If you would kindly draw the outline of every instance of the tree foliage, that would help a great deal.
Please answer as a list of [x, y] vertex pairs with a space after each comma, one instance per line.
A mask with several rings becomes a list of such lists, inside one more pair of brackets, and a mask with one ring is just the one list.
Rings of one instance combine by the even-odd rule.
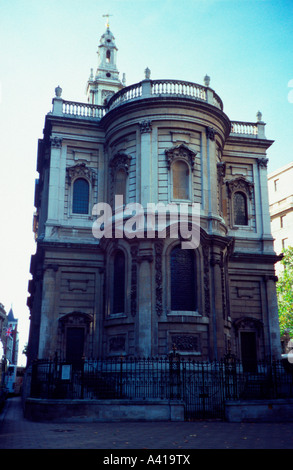
[[284, 266], [284, 270], [279, 274], [279, 278], [277, 284], [277, 291], [279, 311], [280, 332], [283, 336], [286, 331], [292, 339], [293, 335], [293, 247], [288, 247], [284, 252], [284, 256], [281, 262]]

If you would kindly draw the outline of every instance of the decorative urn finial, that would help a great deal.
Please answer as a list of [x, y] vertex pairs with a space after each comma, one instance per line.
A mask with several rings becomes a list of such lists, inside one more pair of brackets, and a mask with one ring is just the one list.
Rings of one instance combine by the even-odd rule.
[[148, 79], [149, 81], [151, 74], [151, 72], [149, 68], [147, 67], [145, 70], [145, 79]]
[[204, 82], [206, 87], [209, 87], [210, 83], [210, 77], [206, 74], [204, 78]]
[[61, 98], [62, 90], [62, 88], [58, 85], [59, 86], [55, 88], [55, 94], [57, 98]]

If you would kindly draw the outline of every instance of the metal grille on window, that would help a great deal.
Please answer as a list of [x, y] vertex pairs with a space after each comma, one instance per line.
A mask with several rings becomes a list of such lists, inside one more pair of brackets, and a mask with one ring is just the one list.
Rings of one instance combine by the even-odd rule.
[[248, 223], [247, 210], [247, 200], [245, 195], [241, 192], [236, 192], [234, 195], [233, 205], [234, 209], [234, 224], [237, 225], [247, 225]]
[[89, 186], [88, 182], [84, 179], [83, 178], [79, 178], [74, 182], [73, 191], [73, 202], [72, 209], [73, 213], [82, 214], [88, 214], [89, 204]]
[[125, 274], [125, 257], [123, 251], [118, 251], [115, 256], [114, 261], [114, 271], [113, 294], [113, 314], [119, 313], [123, 313], [124, 310]]
[[176, 311], [196, 311], [196, 292], [195, 269], [195, 258], [193, 250], [183, 249], [179, 245], [172, 249], [170, 258], [171, 280], [171, 310]]
[[123, 196], [123, 200], [125, 203], [126, 195], [126, 174], [124, 170], [123, 169], [119, 169], [116, 173], [115, 178], [115, 195], [119, 195]]

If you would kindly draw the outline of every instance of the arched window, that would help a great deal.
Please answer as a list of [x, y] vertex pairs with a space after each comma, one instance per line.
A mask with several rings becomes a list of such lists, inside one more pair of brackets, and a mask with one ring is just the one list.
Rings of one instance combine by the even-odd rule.
[[113, 313], [115, 314], [119, 313], [123, 313], [125, 309], [124, 305], [125, 303], [125, 258], [124, 254], [120, 249], [115, 255], [114, 260], [113, 293]]
[[189, 249], [182, 249], [180, 245], [178, 245], [172, 249], [170, 257], [171, 290], [171, 311], [195, 311], [197, 307], [196, 285], [195, 272], [195, 256], [193, 250]]
[[115, 180], [114, 191], [115, 195], [121, 195], [123, 196], [123, 200], [125, 203], [126, 197], [126, 180], [127, 178], [125, 170], [120, 168], [120, 169], [117, 170], [115, 174]]
[[181, 160], [177, 160], [172, 164], [173, 196], [174, 199], [184, 200], [189, 199], [189, 169], [188, 164]]
[[248, 225], [247, 203], [247, 199], [245, 194], [240, 191], [234, 192], [233, 199], [234, 224], [237, 225]]
[[78, 214], [88, 214], [89, 208], [89, 183], [83, 178], [80, 178], [76, 179], [73, 185], [73, 193], [72, 212]]
[[107, 63], [110, 63], [111, 55], [111, 51], [109, 50], [107, 50], [106, 55], [106, 59]]

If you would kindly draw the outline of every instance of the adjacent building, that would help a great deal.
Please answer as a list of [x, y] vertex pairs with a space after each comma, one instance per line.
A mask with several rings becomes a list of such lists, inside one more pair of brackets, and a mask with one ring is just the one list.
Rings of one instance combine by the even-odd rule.
[[11, 364], [17, 365], [18, 359], [19, 340], [18, 323], [18, 319], [15, 318], [12, 307], [11, 307], [8, 313], [7, 318], [7, 322], [6, 339], [7, 337], [6, 346], [6, 358], [9, 362]]
[[[267, 183], [267, 151], [274, 142], [265, 137], [265, 125], [259, 112], [255, 122], [232, 122], [224, 111], [222, 100], [210, 86], [210, 78], [205, 75], [203, 84], [172, 80], [153, 80], [147, 67], [143, 81], [126, 87], [124, 78], [120, 81], [116, 64], [117, 50], [114, 37], [108, 26], [100, 41], [98, 66], [95, 75], [92, 70], [87, 85], [87, 102], [79, 103], [63, 100], [61, 87], [57, 86], [52, 109], [45, 117], [44, 134], [38, 145], [37, 169], [39, 176], [36, 182], [34, 227], [36, 239], [36, 254], [32, 256], [28, 303], [31, 313], [28, 361], [57, 356], [72, 362], [82, 357], [129, 356], [166, 356], [174, 347], [182, 356], [200, 360], [220, 359], [230, 350], [248, 364], [268, 356], [279, 357], [280, 343], [274, 265], [278, 258], [275, 253], [271, 234]], [[184, 245], [190, 234], [200, 243], [188, 246]], [[180, 225], [184, 211], [186, 226]], [[158, 212], [166, 218], [158, 220]]]
[[[1, 365], [5, 358], [6, 340], [7, 321], [7, 317], [5, 309], [3, 304], [0, 303], [0, 361]], [[2, 371], [2, 366], [1, 369]]]
[[[277, 254], [282, 253], [282, 251], [290, 246], [293, 247], [293, 187], [292, 183], [293, 179], [293, 162], [292, 162], [276, 170], [268, 175], [269, 202], [270, 206], [271, 228], [274, 239], [274, 247]], [[282, 265], [277, 262], [276, 269], [279, 273], [283, 266]]]

